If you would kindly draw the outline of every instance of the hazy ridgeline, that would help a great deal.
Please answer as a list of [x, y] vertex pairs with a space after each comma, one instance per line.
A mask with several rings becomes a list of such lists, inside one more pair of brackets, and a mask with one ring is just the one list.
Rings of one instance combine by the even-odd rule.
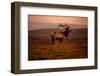
[[[46, 43], [47, 41], [48, 44], [51, 43], [51, 32], [55, 31], [57, 29], [39, 29], [41, 30], [37, 30], [29, 31], [28, 36], [29, 34], [29, 41], [32, 40], [30, 43], [34, 43], [32, 44], [39, 43]], [[64, 41], [63, 42], [67, 40], [68, 42], [68, 40], [77, 39], [82, 39], [87, 38], [87, 31], [89, 31], [85, 28], [83, 29], [72, 29], [72, 30], [68, 37], [64, 39]], [[77, 42], [77, 41], [76, 40], [76, 42]]]

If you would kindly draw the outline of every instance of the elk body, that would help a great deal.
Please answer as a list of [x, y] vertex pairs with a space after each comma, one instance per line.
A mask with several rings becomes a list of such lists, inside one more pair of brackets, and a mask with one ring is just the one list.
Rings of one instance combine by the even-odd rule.
[[59, 44], [62, 44], [64, 38], [67, 38], [69, 34], [71, 31], [69, 26], [63, 25], [61, 25], [59, 26], [64, 28], [64, 31], [54, 32], [51, 34], [52, 44], [55, 44], [56, 40], [57, 42], [58, 40]]

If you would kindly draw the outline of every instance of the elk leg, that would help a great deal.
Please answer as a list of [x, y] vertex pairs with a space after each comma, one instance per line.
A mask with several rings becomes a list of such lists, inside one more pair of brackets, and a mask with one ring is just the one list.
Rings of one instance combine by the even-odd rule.
[[62, 44], [62, 39], [63, 41], [62, 37], [60, 40], [59, 38], [59, 44]]
[[56, 43], [55, 42], [55, 40], [52, 36], [52, 44]]

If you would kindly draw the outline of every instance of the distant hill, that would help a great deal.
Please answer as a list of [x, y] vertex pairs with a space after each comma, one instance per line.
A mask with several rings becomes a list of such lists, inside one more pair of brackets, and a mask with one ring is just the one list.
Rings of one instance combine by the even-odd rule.
[[[40, 37], [38, 36], [43, 37], [48, 37], [46, 38], [50, 37], [52, 31], [53, 32], [57, 29], [41, 29], [39, 30], [33, 30], [28, 32], [29, 36], [31, 36], [38, 37], [36, 36]], [[73, 38], [86, 38], [88, 33], [88, 29], [86, 28], [82, 28], [84, 29], [70, 29], [72, 30], [68, 37]]]

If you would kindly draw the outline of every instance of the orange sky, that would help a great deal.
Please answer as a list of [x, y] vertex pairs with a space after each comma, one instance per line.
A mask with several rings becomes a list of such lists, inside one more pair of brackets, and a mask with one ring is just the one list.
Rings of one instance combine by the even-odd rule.
[[64, 24], [65, 23], [71, 24], [72, 29], [74, 27], [81, 27], [79, 28], [87, 27], [88, 22], [88, 18], [86, 17], [80, 17], [68, 16], [64, 17], [66, 16], [49, 16], [35, 15], [29, 15], [28, 18], [28, 24], [29, 30], [39, 29], [52, 28], [56, 28], [57, 26], [57, 24], [62, 23]]

